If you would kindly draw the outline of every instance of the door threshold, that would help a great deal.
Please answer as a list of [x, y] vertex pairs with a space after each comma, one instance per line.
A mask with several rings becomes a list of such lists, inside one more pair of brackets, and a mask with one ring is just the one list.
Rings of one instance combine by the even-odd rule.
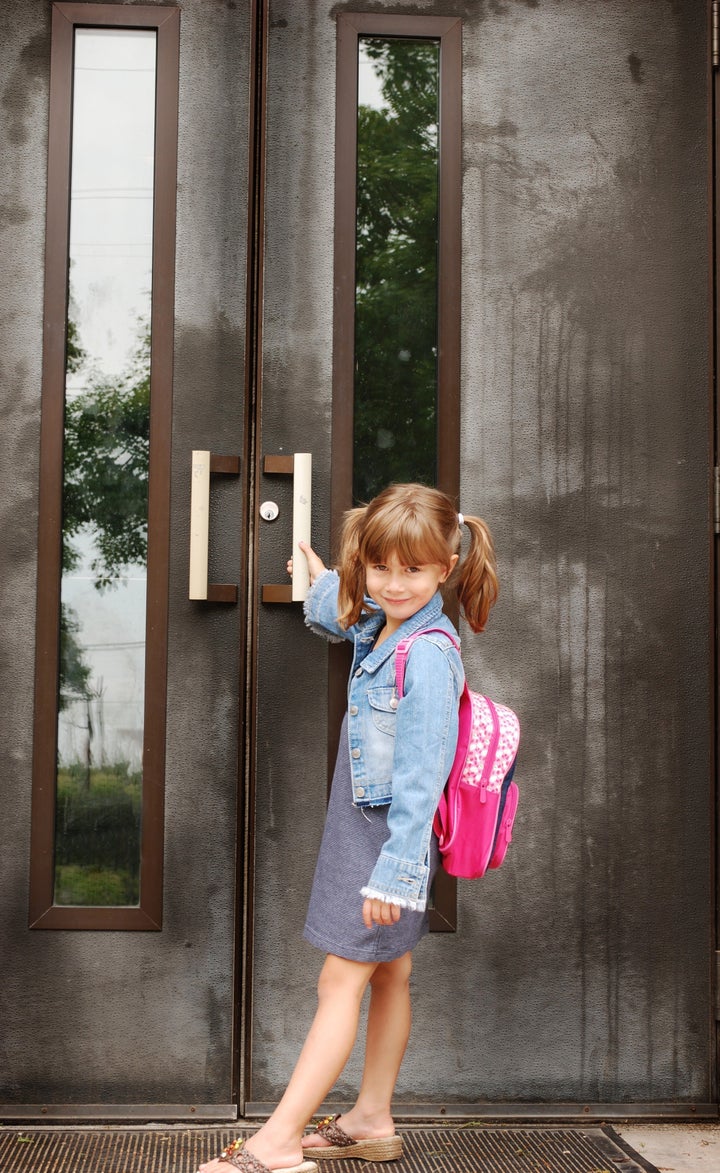
[[[720, 1105], [709, 1103], [495, 1103], [482, 1102], [446, 1105], [428, 1104], [397, 1104], [393, 1110], [394, 1120], [405, 1127], [420, 1126], [425, 1123], [470, 1125], [501, 1122], [546, 1123], [556, 1121], [582, 1123], [589, 1121], [626, 1121], [630, 1120], [687, 1122], [720, 1120]], [[274, 1109], [275, 1103], [253, 1102], [246, 1104], [244, 1116], [239, 1116], [237, 1105], [231, 1104], [20, 1104], [0, 1105], [0, 1122], [33, 1122], [39, 1126], [51, 1123], [114, 1125], [126, 1122], [150, 1126], [174, 1123], [183, 1125], [259, 1121], [268, 1117]], [[348, 1108], [349, 1104], [327, 1103], [319, 1109], [317, 1115], [340, 1113]]]
[[76, 1104], [0, 1104], [0, 1121], [35, 1121], [39, 1124], [50, 1122], [144, 1123], [149, 1125], [174, 1121], [185, 1123], [231, 1122], [238, 1119], [238, 1107], [234, 1104]]
[[[628, 1120], [661, 1121], [671, 1119], [677, 1122], [720, 1120], [720, 1103], [577, 1103], [569, 1102], [547, 1103], [497, 1103], [482, 1102], [446, 1105], [430, 1104], [393, 1104], [393, 1118], [397, 1123], [412, 1124], [416, 1122], [459, 1122], [463, 1123], [508, 1121], [543, 1122], [559, 1121], [581, 1123], [591, 1120]], [[264, 1119], [274, 1110], [274, 1103], [247, 1103], [243, 1120]], [[349, 1109], [349, 1104], [327, 1103], [318, 1110], [318, 1116], [340, 1113]]]

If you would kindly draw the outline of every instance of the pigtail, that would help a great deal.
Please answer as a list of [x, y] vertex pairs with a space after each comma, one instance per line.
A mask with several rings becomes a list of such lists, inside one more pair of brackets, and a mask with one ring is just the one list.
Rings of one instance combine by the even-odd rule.
[[338, 565], [339, 579], [338, 604], [338, 621], [343, 628], [347, 629], [357, 623], [363, 611], [363, 605], [365, 585], [365, 569], [359, 553], [360, 536], [366, 513], [366, 506], [349, 510], [345, 515], [341, 535]]
[[470, 545], [467, 554], [460, 564], [456, 572], [456, 592], [465, 617], [472, 630], [478, 633], [484, 629], [491, 609], [497, 599], [498, 585], [494, 547], [490, 532], [484, 521], [477, 517], [465, 515], [463, 520], [470, 534]]

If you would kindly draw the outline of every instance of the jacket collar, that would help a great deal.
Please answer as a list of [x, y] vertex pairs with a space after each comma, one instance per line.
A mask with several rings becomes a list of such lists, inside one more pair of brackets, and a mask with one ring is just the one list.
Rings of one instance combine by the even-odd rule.
[[[431, 600], [422, 608], [407, 620], [377, 648], [371, 647], [385, 622], [384, 612], [378, 610], [366, 619], [356, 639], [356, 663], [362, 662], [363, 668], [369, 672], [373, 672], [393, 654], [400, 640], [426, 627], [438, 626], [438, 621], [445, 618], [442, 611], [443, 601], [441, 593], [437, 591]], [[363, 655], [363, 647], [372, 649]]]

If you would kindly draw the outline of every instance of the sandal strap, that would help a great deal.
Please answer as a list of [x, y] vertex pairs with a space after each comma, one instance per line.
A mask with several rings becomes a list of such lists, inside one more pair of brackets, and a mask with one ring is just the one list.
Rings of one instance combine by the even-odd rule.
[[331, 1144], [338, 1147], [347, 1147], [357, 1143], [355, 1139], [351, 1137], [341, 1128], [337, 1122], [340, 1115], [326, 1117], [317, 1126], [315, 1131], [326, 1139]]
[[246, 1173], [269, 1173], [268, 1167], [244, 1147], [244, 1138], [238, 1138], [223, 1150], [218, 1159]]

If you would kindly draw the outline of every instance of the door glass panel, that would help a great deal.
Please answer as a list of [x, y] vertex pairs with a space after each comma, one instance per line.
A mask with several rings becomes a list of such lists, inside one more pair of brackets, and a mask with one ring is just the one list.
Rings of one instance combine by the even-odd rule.
[[64, 450], [57, 790], [54, 903], [61, 905], [136, 905], [139, 901], [140, 827], [142, 784], [150, 388], [150, 331], [156, 71], [156, 31], [96, 28], [75, 30], [73, 83], [71, 191]]
[[353, 494], [356, 502], [368, 501], [390, 481], [419, 481], [435, 485], [437, 477], [437, 354], [439, 137], [438, 130], [440, 42], [433, 39], [365, 37], [358, 40], [357, 184]]

